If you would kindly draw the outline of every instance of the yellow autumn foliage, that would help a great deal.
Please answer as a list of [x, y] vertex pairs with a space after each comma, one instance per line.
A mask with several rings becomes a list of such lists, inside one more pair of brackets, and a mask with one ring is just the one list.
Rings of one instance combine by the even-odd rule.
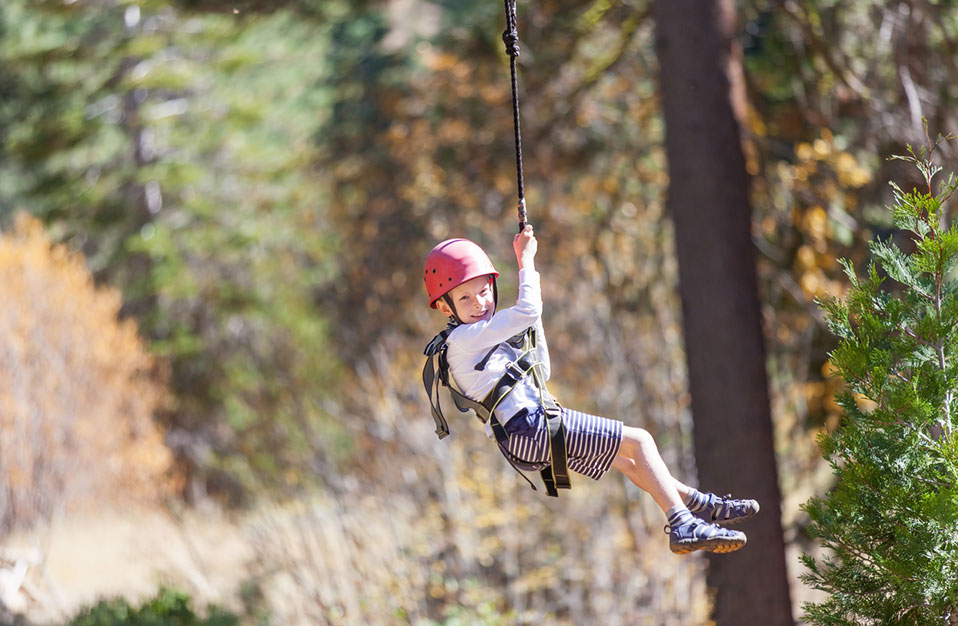
[[64, 246], [52, 245], [40, 221], [21, 213], [12, 231], [0, 235], [0, 454], [0, 531], [27, 526], [61, 509], [82, 502], [99, 506], [111, 503], [148, 500], [159, 496], [172, 458], [152, 417], [162, 397], [162, 385], [156, 381], [153, 364], [132, 321], [118, 319], [122, 299], [116, 289], [97, 288], [81, 254], [71, 254]]

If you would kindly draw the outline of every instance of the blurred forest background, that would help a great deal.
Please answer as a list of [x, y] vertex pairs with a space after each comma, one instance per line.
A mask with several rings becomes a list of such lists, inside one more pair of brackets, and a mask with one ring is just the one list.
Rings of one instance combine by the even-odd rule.
[[[707, 559], [671, 555], [654, 502], [616, 474], [549, 500], [528, 490], [470, 419], [452, 421], [453, 438], [437, 441], [421, 384], [422, 349], [443, 321], [427, 309], [419, 275], [426, 252], [441, 238], [465, 235], [486, 245], [500, 270], [503, 300], [514, 293], [515, 166], [503, 5], [493, 0], [3, 0], [0, 17], [0, 622], [63, 623], [100, 596], [148, 597], [164, 584], [182, 588], [199, 602], [223, 605], [250, 624], [704, 624], [708, 621]], [[838, 257], [862, 261], [871, 238], [891, 235], [889, 179], [910, 189], [912, 172], [886, 159], [925, 142], [922, 117], [933, 133], [958, 131], [958, 4], [952, 0], [739, 0], [736, 4], [747, 97], [743, 130], [789, 571], [795, 605], [810, 596], [798, 581], [800, 552], [811, 551], [798, 505], [829, 486], [814, 436], [839, 418], [825, 357], [832, 344], [814, 299], [846, 289]], [[697, 484], [672, 223], [664, 209], [668, 180], [651, 0], [519, 1], [523, 143], [529, 218], [536, 226], [556, 395], [567, 405], [648, 428], [676, 476]], [[957, 169], [953, 145], [938, 156], [947, 172]]]

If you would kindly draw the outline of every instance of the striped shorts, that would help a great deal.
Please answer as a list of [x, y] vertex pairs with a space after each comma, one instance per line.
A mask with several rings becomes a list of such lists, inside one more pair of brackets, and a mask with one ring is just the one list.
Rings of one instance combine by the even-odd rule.
[[[623, 422], [576, 411], [562, 407], [562, 417], [564, 426], [568, 469], [597, 480], [608, 471], [621, 445]], [[522, 469], [537, 472], [550, 464], [550, 448], [547, 422], [544, 409], [540, 407], [531, 412], [514, 416], [504, 427], [509, 437], [507, 441], [499, 444], [503, 451], [518, 461], [517, 465]]]

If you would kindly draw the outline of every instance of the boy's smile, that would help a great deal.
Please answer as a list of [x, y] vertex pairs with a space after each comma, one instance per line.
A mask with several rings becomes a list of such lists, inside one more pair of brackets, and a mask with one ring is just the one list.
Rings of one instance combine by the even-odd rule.
[[[491, 319], [496, 307], [495, 294], [492, 285], [492, 277], [484, 275], [472, 279], [452, 289], [448, 294], [462, 323], [470, 324]], [[454, 312], [444, 300], [439, 300], [436, 307], [445, 315], [452, 316]]]

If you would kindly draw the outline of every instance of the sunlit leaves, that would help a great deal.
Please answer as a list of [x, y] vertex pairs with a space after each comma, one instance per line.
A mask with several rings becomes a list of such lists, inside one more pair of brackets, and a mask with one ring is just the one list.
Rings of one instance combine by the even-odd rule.
[[64, 246], [52, 246], [39, 221], [21, 215], [14, 230], [0, 236], [0, 347], [0, 488], [6, 505], [0, 510], [0, 534], [14, 525], [27, 526], [50, 516], [54, 512], [90, 499], [101, 504], [152, 500], [173, 486], [166, 475], [172, 458], [152, 417], [165, 400], [165, 390], [132, 320], [119, 320], [120, 294], [114, 289], [96, 288], [81, 256], [70, 254]]

